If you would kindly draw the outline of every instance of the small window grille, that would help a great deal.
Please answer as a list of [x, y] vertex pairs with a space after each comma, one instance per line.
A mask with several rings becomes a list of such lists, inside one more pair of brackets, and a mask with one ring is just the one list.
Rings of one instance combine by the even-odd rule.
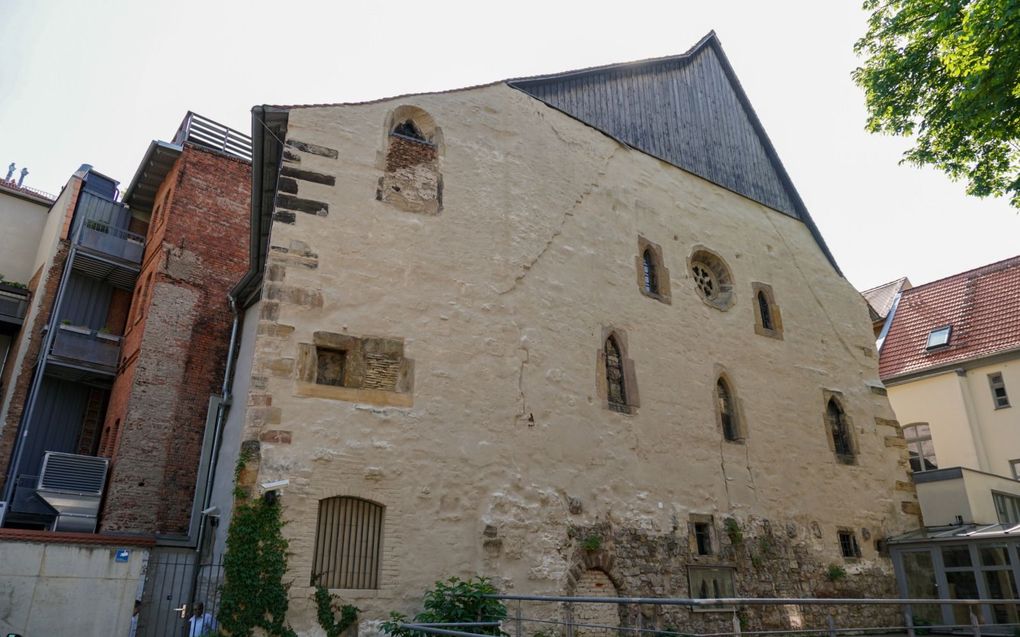
[[835, 453], [844, 461], [852, 461], [854, 456], [850, 433], [845, 414], [835, 399], [830, 399], [827, 406], [827, 418], [830, 431], [833, 440]]
[[717, 393], [718, 409], [721, 421], [724, 436], [727, 441], [737, 441], [740, 439], [732, 395], [728, 386], [725, 380], [721, 378], [717, 382]]
[[425, 142], [427, 141], [413, 121], [409, 119], [395, 126], [393, 133], [401, 136], [406, 137], [420, 141]]
[[757, 294], [758, 305], [761, 318], [762, 327], [767, 330], [773, 330], [774, 328], [771, 310], [769, 302], [764, 292], [760, 290]]
[[623, 368], [623, 362], [620, 350], [615, 338], [611, 335], [605, 342], [605, 355], [608, 403], [611, 410], [622, 412], [627, 412]]
[[644, 283], [645, 291], [651, 294], [659, 294], [658, 275], [654, 257], [650, 249], [646, 249], [642, 256]]
[[335, 497], [320, 501], [314, 550], [311, 584], [333, 589], [378, 589], [381, 557], [384, 507], [369, 501], [352, 497]]
[[1010, 405], [1003, 378], [1001, 373], [995, 373], [988, 376], [993, 398], [993, 401], [995, 409], [1010, 407]]
[[697, 548], [698, 555], [708, 555], [712, 554], [711, 527], [709, 523], [705, 522], [697, 522], [693, 525]]
[[841, 553], [844, 558], [857, 558], [861, 557], [860, 549], [855, 534], [852, 530], [845, 530], [838, 530], [838, 536]]
[[329, 349], [318, 347], [316, 349], [317, 366], [316, 375], [316, 383], [321, 385], [344, 386], [345, 374], [347, 363], [345, 351]]

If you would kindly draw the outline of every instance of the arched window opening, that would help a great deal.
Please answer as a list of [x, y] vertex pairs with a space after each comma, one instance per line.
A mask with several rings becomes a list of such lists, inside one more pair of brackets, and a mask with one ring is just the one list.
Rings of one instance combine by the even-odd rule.
[[647, 249], [643, 252], [642, 259], [645, 291], [652, 294], [659, 294], [658, 275], [656, 265], [651, 249]]
[[764, 291], [759, 291], [757, 294], [757, 298], [762, 327], [767, 330], [773, 330], [774, 327], [770, 305]]
[[428, 142], [413, 120], [408, 119], [396, 125], [392, 133], [423, 142]]
[[627, 413], [627, 407], [622, 354], [614, 336], [609, 336], [605, 343], [605, 358], [608, 402], [610, 410]]
[[846, 461], [852, 460], [854, 456], [849, 427], [847, 421], [845, 413], [836, 400], [833, 398], [829, 400], [827, 407], [827, 419], [834, 446], [835, 453], [842, 459]]
[[327, 588], [366, 589], [378, 589], [381, 558], [384, 509], [382, 505], [356, 497], [335, 497], [319, 500], [319, 506], [311, 580], [312, 586], [321, 585]]
[[729, 387], [723, 378], [718, 378], [716, 387], [717, 407], [722, 427], [724, 438], [728, 441], [739, 441], [740, 437], [733, 397]]

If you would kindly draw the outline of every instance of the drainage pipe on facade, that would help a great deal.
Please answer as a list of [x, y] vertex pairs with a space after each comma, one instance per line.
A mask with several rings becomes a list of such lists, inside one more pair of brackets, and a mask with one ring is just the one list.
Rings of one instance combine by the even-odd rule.
[[202, 567], [201, 560], [207, 529], [206, 518], [212, 496], [223, 433], [224, 423], [232, 401], [231, 390], [236, 362], [237, 339], [241, 318], [234, 297], [228, 293], [227, 297], [233, 316], [231, 334], [221, 393], [222, 398], [217, 408], [208, 471], [203, 491], [199, 523], [195, 547], [195, 562], [192, 572], [192, 579], [188, 607], [194, 607], [198, 581]]

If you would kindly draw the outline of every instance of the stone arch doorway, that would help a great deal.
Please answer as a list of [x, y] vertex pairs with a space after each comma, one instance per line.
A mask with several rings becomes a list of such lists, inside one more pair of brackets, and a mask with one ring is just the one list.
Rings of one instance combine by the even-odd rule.
[[[566, 607], [566, 620], [575, 624], [574, 637], [605, 637], [614, 633], [614, 629], [621, 626], [621, 608], [618, 604], [596, 603], [574, 603]], [[579, 597], [620, 597], [617, 586], [606, 572], [600, 568], [580, 566], [572, 570], [572, 585], [568, 587], [568, 595]], [[589, 626], [576, 625], [584, 624]]]

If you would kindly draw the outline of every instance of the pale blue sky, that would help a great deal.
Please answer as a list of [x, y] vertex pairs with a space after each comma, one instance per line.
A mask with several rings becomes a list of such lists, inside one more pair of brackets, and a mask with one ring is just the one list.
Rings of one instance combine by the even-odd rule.
[[863, 97], [849, 77], [857, 63], [851, 47], [865, 28], [858, 2], [815, 1], [583, 2], [285, 2], [0, 0], [0, 166], [29, 167], [28, 185], [55, 193], [80, 164], [89, 163], [127, 186], [150, 140], [171, 138], [187, 109], [248, 132], [252, 105], [344, 102], [444, 89], [683, 52], [714, 28], [789, 173], [849, 280], [862, 289], [905, 275], [917, 284], [1020, 253], [1020, 217], [1003, 201], [973, 199], [939, 173], [896, 164], [906, 141], [865, 134]]

